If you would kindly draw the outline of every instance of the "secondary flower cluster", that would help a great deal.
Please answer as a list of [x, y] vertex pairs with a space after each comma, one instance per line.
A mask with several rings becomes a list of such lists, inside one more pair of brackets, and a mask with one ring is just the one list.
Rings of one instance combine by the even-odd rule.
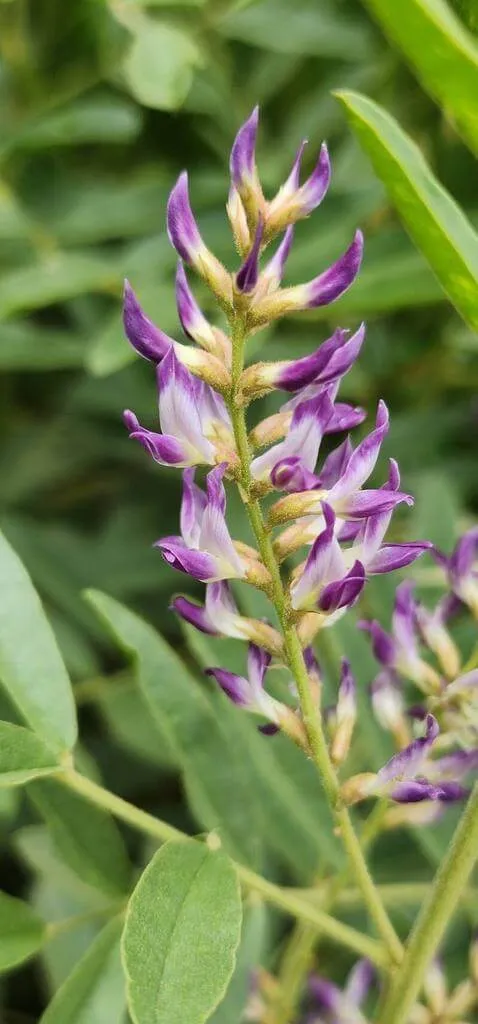
[[[358, 961], [349, 974], [343, 988], [318, 975], [313, 975], [310, 979], [308, 989], [310, 1011], [302, 1024], [367, 1024], [368, 1018], [365, 1014], [365, 1004], [376, 986], [377, 981], [374, 969], [368, 960], [363, 959]], [[478, 944], [476, 939], [471, 942], [469, 959], [470, 963], [469, 977], [450, 990], [443, 967], [438, 960], [432, 961], [426, 973], [423, 986], [423, 1001], [412, 1008], [407, 1024], [465, 1024], [465, 1018], [478, 1007]]]
[[[284, 591], [285, 615], [297, 628], [315, 697], [320, 700], [320, 673], [310, 645], [318, 630], [331, 625], [358, 600], [368, 577], [408, 566], [430, 546], [426, 542], [390, 543], [385, 538], [396, 505], [413, 503], [411, 496], [401, 490], [398, 464], [391, 459], [387, 479], [377, 488], [369, 483], [390, 425], [386, 403], [379, 401], [374, 428], [354, 445], [347, 433], [365, 419], [363, 410], [337, 400], [339, 384], [359, 355], [365, 336], [364, 324], [354, 332], [338, 329], [309, 356], [273, 363], [260, 362], [237, 371], [237, 347], [246, 337], [287, 313], [326, 305], [340, 298], [358, 276], [364, 240], [358, 231], [346, 252], [334, 264], [307, 283], [285, 288], [281, 284], [293, 239], [294, 223], [308, 216], [324, 199], [330, 180], [330, 161], [325, 143], [310, 176], [301, 184], [302, 142], [287, 180], [271, 200], [265, 199], [256, 167], [255, 154], [258, 114], [256, 109], [237, 134], [230, 157], [231, 185], [227, 210], [240, 260], [239, 269], [230, 273], [206, 246], [190, 206], [187, 173], [181, 174], [168, 199], [167, 233], [179, 256], [176, 283], [177, 314], [190, 345], [171, 339], [145, 315], [129, 283], [125, 287], [124, 327], [134, 350], [157, 366], [160, 430], [145, 428], [131, 411], [124, 412], [127, 429], [157, 463], [184, 471], [179, 534], [156, 541], [165, 560], [174, 568], [206, 584], [204, 606], [182, 596], [172, 602], [178, 615], [205, 633], [245, 639], [250, 643], [247, 676], [238, 676], [220, 667], [208, 670], [232, 701], [267, 720], [262, 730], [271, 733], [281, 728], [306, 748], [307, 740], [299, 710], [277, 700], [265, 689], [270, 662], [283, 660], [283, 637], [271, 624], [243, 616], [235, 601], [229, 580], [243, 580], [272, 595], [272, 579], [257, 549], [232, 538], [227, 521], [225, 479], [237, 481], [246, 504], [268, 495], [272, 498], [266, 524], [278, 564], [304, 547], [304, 559], [291, 573]], [[331, 756], [338, 765], [346, 758], [356, 715], [354, 681], [348, 664], [344, 662], [336, 707], [327, 713]], [[245, 442], [251, 456], [247, 461], [237, 435], [237, 410], [273, 389], [287, 394], [279, 411], [256, 425]], [[215, 296], [226, 327], [213, 326], [204, 316], [191, 290], [185, 266], [194, 270]], [[394, 798], [416, 800], [417, 788], [392, 782], [404, 773], [401, 766], [384, 767], [375, 788], [386, 787]], [[318, 465], [324, 436], [346, 434]], [[421, 750], [433, 743], [438, 728], [430, 715], [424, 742], [414, 741]], [[274, 254], [263, 262], [263, 253], [280, 235]], [[196, 481], [196, 470], [208, 466], [204, 484]]]

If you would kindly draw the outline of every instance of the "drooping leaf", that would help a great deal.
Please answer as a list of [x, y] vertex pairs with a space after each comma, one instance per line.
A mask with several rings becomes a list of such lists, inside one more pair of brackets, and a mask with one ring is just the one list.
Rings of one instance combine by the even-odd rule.
[[261, 809], [254, 790], [254, 775], [242, 744], [236, 744], [233, 737], [218, 722], [205, 692], [177, 655], [153, 628], [117, 602], [103, 594], [89, 591], [87, 597], [119, 644], [134, 661], [139, 685], [160, 736], [166, 738], [183, 770], [187, 792], [195, 815], [204, 827], [211, 829], [218, 828], [227, 848], [237, 857], [250, 863], [257, 861], [261, 854], [260, 830], [257, 824]]
[[478, 154], [478, 115], [476, 107], [476, 97], [478, 93], [478, 47], [472, 35], [468, 32], [445, 0], [401, 0], [399, 5], [378, 0], [365, 0], [365, 5], [374, 16], [392, 42], [398, 46], [415, 71], [425, 89], [437, 100], [445, 114], [455, 121], [465, 140]]
[[414, 242], [425, 256], [445, 291], [465, 321], [474, 328], [478, 327], [478, 236], [460, 208], [436, 179], [418, 148], [393, 117], [377, 104], [360, 94], [348, 91], [341, 91], [336, 94], [344, 107], [350, 124], [371, 161]]
[[50, 626], [45, 616], [38, 596], [24, 567], [4, 536], [0, 533], [0, 570], [2, 582], [2, 591], [0, 603], [0, 680], [32, 729], [55, 751], [73, 748], [77, 733], [75, 708], [69, 679]]
[[107, 924], [70, 975], [56, 993], [52, 1001], [41, 1018], [41, 1024], [107, 1024], [124, 1024], [126, 1011], [125, 987], [120, 954], [120, 936], [123, 922], [121, 918], [116, 918]]
[[59, 770], [59, 766], [52, 753], [51, 749], [45, 745], [41, 739], [28, 729], [6, 722], [0, 722], [0, 787], [22, 785], [34, 778], [54, 773]]
[[118, 898], [129, 890], [130, 868], [125, 848], [119, 831], [115, 822], [108, 813], [87, 802], [81, 797], [53, 779], [31, 783], [28, 792], [35, 806], [45, 821], [60, 856], [73, 871], [88, 884]]
[[127, 977], [129, 1010], [135, 1024], [204, 1024], [223, 996], [234, 969], [236, 952], [240, 938], [242, 912], [240, 891], [235, 871], [228, 858], [220, 851], [213, 851], [193, 840], [178, 843], [167, 843], [156, 854], [141, 877], [129, 903], [123, 939], [123, 957]]
[[0, 971], [5, 971], [21, 963], [39, 951], [44, 943], [46, 936], [46, 927], [44, 922], [30, 907], [27, 903], [0, 892]]

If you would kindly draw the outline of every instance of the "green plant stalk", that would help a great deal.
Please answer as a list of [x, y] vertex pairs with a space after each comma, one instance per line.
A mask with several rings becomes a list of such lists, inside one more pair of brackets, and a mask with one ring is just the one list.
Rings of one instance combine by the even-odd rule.
[[[386, 952], [380, 943], [326, 914], [321, 908], [313, 907], [289, 890], [280, 887], [264, 878], [240, 863], [233, 862], [239, 878], [243, 886], [260, 894], [265, 901], [283, 910], [292, 916], [303, 919], [328, 936], [331, 940], [350, 948], [360, 955], [369, 957], [379, 968], [386, 969], [390, 963]], [[129, 825], [161, 842], [186, 840], [192, 838], [165, 822], [145, 812], [71, 768], [66, 768], [58, 777], [58, 781], [91, 803], [111, 813]]]
[[408, 1019], [410, 1010], [419, 995], [425, 972], [438, 947], [478, 858], [478, 783], [476, 783], [455, 833], [445, 858], [436, 875], [432, 888], [419, 913], [407, 944], [403, 961], [390, 985], [378, 1019], [379, 1024], [404, 1024]]
[[[270, 1017], [266, 1018], [266, 1024], [287, 1024], [292, 1018], [304, 986], [304, 982], [311, 968], [314, 953], [320, 934], [309, 926], [297, 920], [281, 961], [277, 994], [273, 1001]], [[320, 905], [326, 912], [330, 912], [344, 894], [343, 890], [350, 878], [350, 869], [349, 865], [330, 882], [318, 879], [316, 886], [310, 890], [310, 898], [317, 897], [321, 884]], [[364, 853], [369, 849], [380, 832], [388, 802], [384, 800], [379, 800], [365, 822], [360, 833], [361, 846]], [[363, 896], [361, 890], [355, 890], [355, 905], [363, 903]], [[375, 888], [386, 906], [386, 901], [381, 887]], [[422, 886], [421, 899], [425, 887]]]
[[359, 840], [355, 832], [348, 809], [341, 801], [339, 782], [330, 756], [319, 709], [311, 690], [301, 644], [291, 614], [271, 538], [265, 525], [260, 502], [250, 496], [252, 480], [250, 470], [251, 456], [244, 410], [239, 392], [239, 381], [243, 370], [245, 333], [243, 321], [238, 317], [231, 323], [233, 356], [232, 373], [232, 389], [229, 407], [241, 469], [240, 486], [249, 518], [263, 562], [269, 572], [271, 580], [271, 596], [282, 630], [285, 654], [299, 694], [302, 716], [308, 739], [311, 755], [320, 776], [332, 815], [347, 853], [352, 871], [363, 894], [368, 911], [387, 949], [392, 962], [400, 963], [403, 953], [403, 948], [371, 878]]

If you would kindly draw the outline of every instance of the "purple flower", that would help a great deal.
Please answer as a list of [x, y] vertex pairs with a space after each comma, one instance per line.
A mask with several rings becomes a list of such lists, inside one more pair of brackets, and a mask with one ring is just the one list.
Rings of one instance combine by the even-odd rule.
[[249, 644], [247, 665], [248, 671], [247, 678], [221, 668], [210, 668], [206, 670], [206, 674], [215, 678], [221, 688], [233, 703], [247, 710], [265, 717], [279, 728], [283, 706], [264, 690], [264, 678], [271, 661], [271, 655], [263, 649], [253, 644]]
[[333, 710], [331, 722], [333, 734], [331, 749], [332, 760], [338, 765], [344, 762], [348, 754], [357, 717], [356, 685], [349, 661], [343, 657], [341, 667], [341, 674], [336, 706]]
[[290, 589], [293, 609], [314, 609], [331, 614], [352, 605], [357, 600], [365, 583], [365, 571], [363, 565], [357, 559], [349, 570], [335, 534], [335, 515], [333, 509], [323, 502], [322, 508], [325, 524], [325, 528], [319, 535], [313, 545], [304, 566], [299, 568]]
[[161, 361], [174, 343], [172, 339], [157, 327], [146, 315], [142, 309], [136, 296], [129, 282], [125, 280], [124, 286], [123, 321], [125, 333], [131, 345], [142, 357], [157, 363]]
[[245, 574], [244, 565], [235, 548], [229, 533], [225, 518], [226, 498], [222, 480], [227, 467], [225, 463], [216, 467], [208, 473], [206, 480], [206, 494], [194, 482], [195, 471], [189, 468], [183, 472], [183, 494], [181, 508], [181, 536], [166, 537], [156, 542], [167, 562], [175, 568], [203, 582], [211, 582], [231, 578], [242, 578]]
[[377, 621], [359, 623], [359, 627], [367, 631], [371, 636], [374, 655], [386, 669], [397, 671], [409, 678], [421, 688], [427, 690], [431, 687], [433, 691], [440, 689], [440, 680], [435, 671], [421, 658], [417, 642], [416, 625], [416, 606], [413, 595], [414, 584], [404, 580], [397, 588], [392, 623], [392, 634], [387, 633]]
[[303, 489], [302, 480], [313, 476], [321, 441], [327, 424], [332, 414], [333, 408], [328, 392], [325, 391], [317, 397], [298, 405], [293, 414], [288, 435], [285, 440], [254, 459], [251, 464], [252, 476], [257, 480], [271, 480], [275, 487], [284, 487], [284, 479], [288, 479], [290, 460], [293, 460], [293, 472], [300, 472], [299, 489]]
[[159, 414], [162, 433], [155, 433], [141, 426], [134, 413], [128, 410], [123, 414], [131, 437], [139, 441], [157, 463], [183, 467], [201, 464], [213, 465], [229, 453], [228, 461], [234, 460], [234, 447], [231, 422], [223, 400], [211, 387], [192, 375], [178, 359], [172, 344], [157, 370], [159, 397]]
[[266, 622], [242, 616], [237, 607], [227, 581], [222, 580], [207, 584], [206, 591], [205, 605], [198, 605], [182, 595], [177, 597], [172, 601], [172, 606], [182, 619], [202, 632], [207, 634], [249, 640], [275, 653], [280, 653], [282, 648], [282, 639], [279, 633]]
[[309, 991], [312, 1001], [312, 1005], [320, 1014], [319, 1018], [311, 1016], [311, 1024], [322, 1022], [330, 1024], [368, 1024], [361, 1010], [375, 979], [375, 972], [371, 963], [366, 959], [361, 959], [355, 965], [349, 974], [343, 989], [328, 980], [317, 975], [313, 975], [309, 980]]
[[231, 356], [229, 339], [217, 328], [212, 327], [203, 314], [193, 295], [189, 285], [184, 265], [179, 259], [176, 276], [176, 300], [179, 318], [183, 329], [186, 335], [209, 352], [221, 358], [226, 356], [228, 365], [230, 365]]
[[[250, 116], [240, 128], [233, 143], [230, 158], [230, 169], [233, 191], [237, 193], [248, 225], [254, 231], [260, 214], [266, 208], [256, 168], [255, 152], [259, 115], [259, 109], [257, 105]], [[230, 219], [236, 220], [236, 216]]]
[[460, 538], [449, 558], [435, 548], [433, 553], [436, 560], [446, 572], [450, 587], [455, 595], [470, 608], [474, 615], [478, 618], [478, 527], [474, 527]]
[[257, 285], [259, 274], [259, 259], [263, 235], [264, 223], [262, 218], [259, 218], [256, 229], [253, 243], [247, 256], [236, 275], [236, 286], [239, 291], [245, 293], [249, 293], [253, 291]]
[[342, 296], [353, 283], [359, 273], [363, 252], [363, 237], [361, 232], [357, 231], [353, 241], [347, 250], [332, 266], [312, 280], [306, 283], [278, 291], [258, 302], [251, 312], [251, 325], [256, 326], [268, 323], [291, 312], [320, 307], [330, 304]]
[[167, 208], [167, 228], [170, 241], [182, 259], [195, 268], [198, 273], [205, 279], [217, 296], [230, 307], [232, 302], [232, 291], [231, 278], [217, 258], [208, 250], [201, 236], [191, 208], [188, 189], [188, 177], [187, 172], [182, 172], [179, 177], [169, 196]]
[[433, 715], [427, 714], [425, 722], [425, 735], [414, 739], [410, 744], [389, 760], [377, 774], [373, 789], [377, 793], [388, 794], [393, 801], [400, 803], [413, 803], [425, 801], [435, 801], [447, 803], [462, 799], [467, 795], [467, 791], [460, 782], [468, 773], [478, 768], [478, 751], [469, 752], [459, 751], [436, 760], [430, 757], [431, 750], [439, 734], [438, 724]]
[[293, 223], [308, 216], [313, 210], [319, 206], [326, 194], [330, 183], [331, 169], [329, 156], [326, 144], [322, 144], [317, 162], [309, 178], [300, 187], [300, 171], [303, 153], [307, 140], [304, 140], [298, 150], [289, 176], [269, 205], [267, 212], [267, 230], [270, 237], [285, 225]]
[[247, 369], [243, 376], [243, 390], [246, 395], [256, 397], [276, 387], [296, 394], [282, 409], [291, 411], [302, 401], [315, 397], [324, 387], [338, 382], [349, 370], [358, 356], [365, 337], [365, 325], [363, 324], [351, 337], [348, 331], [339, 329], [312, 354], [299, 359], [272, 363], [259, 363]]

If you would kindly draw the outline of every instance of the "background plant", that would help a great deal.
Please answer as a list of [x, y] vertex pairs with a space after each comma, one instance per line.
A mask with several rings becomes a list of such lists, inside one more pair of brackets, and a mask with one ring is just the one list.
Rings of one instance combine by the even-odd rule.
[[[231, 744], [232, 719], [226, 707], [214, 707], [191, 675], [205, 652], [188, 653], [166, 608], [174, 583], [147, 546], [155, 535], [173, 531], [179, 494], [172, 479], [139, 458], [120, 428], [119, 413], [129, 403], [148, 421], [154, 400], [152, 378], [132, 358], [118, 328], [121, 282], [126, 272], [150, 313], [172, 334], [175, 322], [171, 283], [174, 259], [163, 232], [166, 194], [183, 163], [194, 166], [194, 199], [206, 240], [218, 254], [228, 256], [226, 224], [218, 212], [224, 200], [224, 161], [235, 129], [257, 99], [265, 107], [260, 171], [271, 192], [284, 177], [298, 136], [327, 137], [336, 169], [332, 195], [316, 220], [300, 228], [291, 261], [291, 279], [297, 282], [338, 255], [358, 222], [367, 230], [368, 246], [362, 278], [340, 303], [320, 313], [327, 321], [282, 324], [267, 341], [267, 359], [308, 353], [335, 323], [369, 322], [368, 342], [360, 368], [347, 378], [345, 397], [372, 410], [382, 393], [395, 411], [390, 447], [400, 460], [406, 486], [417, 495], [416, 513], [406, 521], [410, 536], [427, 536], [449, 550], [477, 500], [473, 471], [475, 338], [452, 310], [429, 268], [408, 240], [385, 194], [351, 138], [331, 89], [363, 90], [394, 113], [473, 221], [473, 164], [454, 131], [452, 99], [446, 121], [359, 6], [299, 5], [293, 18], [276, 4], [260, 3], [236, 12], [209, 5], [164, 8], [94, 4], [29, 6], [14, 2], [2, 5], [3, 129], [0, 310], [4, 318], [0, 356], [4, 367], [2, 526], [26, 564], [45, 601], [82, 706], [82, 737], [112, 789], [188, 830], [220, 824], [221, 836], [230, 831], [243, 859], [272, 860], [280, 879], [308, 883], [324, 851], [325, 831], [315, 829], [321, 813], [312, 779], [288, 748], [279, 771], [276, 755], [254, 745], [261, 766], [246, 778], [241, 735]], [[33, 878], [21, 866], [34, 864], [33, 903], [49, 921], [79, 915], [84, 919], [44, 948], [47, 967], [26, 996], [21, 974], [12, 976], [4, 991], [5, 1006], [32, 1014], [66, 975], [129, 884], [118, 834], [108, 818], [90, 819], [90, 811], [46, 783], [30, 790], [43, 815], [56, 825], [54, 852], [31, 810], [4, 791], [6, 889], [25, 896]], [[153, 713], [143, 714], [131, 673], [79, 593], [92, 585], [142, 611], [182, 653], [180, 662], [165, 644], [141, 633], [140, 673], [175, 674], [175, 693], [160, 693]], [[452, 825], [447, 823], [395, 840], [408, 854], [400, 859], [405, 878], [426, 879], [445, 848]], [[263, 941], [264, 911], [253, 904], [244, 958], [273, 967], [282, 944], [284, 922], [268, 919], [268, 936]], [[365, 639], [344, 626], [323, 655], [334, 679], [342, 651], [349, 655], [364, 687], [376, 672]], [[119, 992], [114, 928], [100, 942], [99, 962], [110, 965], [102, 974], [108, 992]], [[362, 750], [377, 750], [376, 768], [390, 751], [385, 737], [362, 714]], [[366, 613], [389, 621], [392, 593], [385, 585], [369, 588]], [[211, 779], [213, 741], [224, 750], [224, 726], [212, 725], [222, 714], [227, 717], [227, 772]], [[379, 879], [390, 882], [390, 842], [382, 840], [375, 853]], [[451, 937], [457, 978], [464, 975], [466, 928]], [[129, 651], [139, 645], [124, 611], [117, 638]], [[343, 974], [335, 947], [320, 947], [339, 979]], [[131, 854], [137, 865], [149, 855], [128, 832]], [[244, 830], [244, 812], [250, 824], [252, 787], [258, 792], [254, 829]], [[362, 907], [343, 910], [350, 923], [365, 925]], [[154, 29], [156, 46], [172, 63], [148, 59]], [[420, 578], [430, 594], [437, 578], [429, 570]], [[472, 645], [469, 625], [461, 626], [464, 651]], [[232, 783], [238, 792], [233, 821], [229, 795]], [[469, 232], [465, 228], [465, 267], [470, 270]], [[344, 101], [360, 120], [357, 101], [345, 94]], [[30, 674], [39, 672], [39, 654], [34, 649]], [[40, 934], [38, 922], [28, 921], [29, 935]], [[205, 810], [214, 786], [214, 816]], [[177, 784], [184, 778], [189, 811]], [[22, 637], [29, 633], [22, 604]]]

